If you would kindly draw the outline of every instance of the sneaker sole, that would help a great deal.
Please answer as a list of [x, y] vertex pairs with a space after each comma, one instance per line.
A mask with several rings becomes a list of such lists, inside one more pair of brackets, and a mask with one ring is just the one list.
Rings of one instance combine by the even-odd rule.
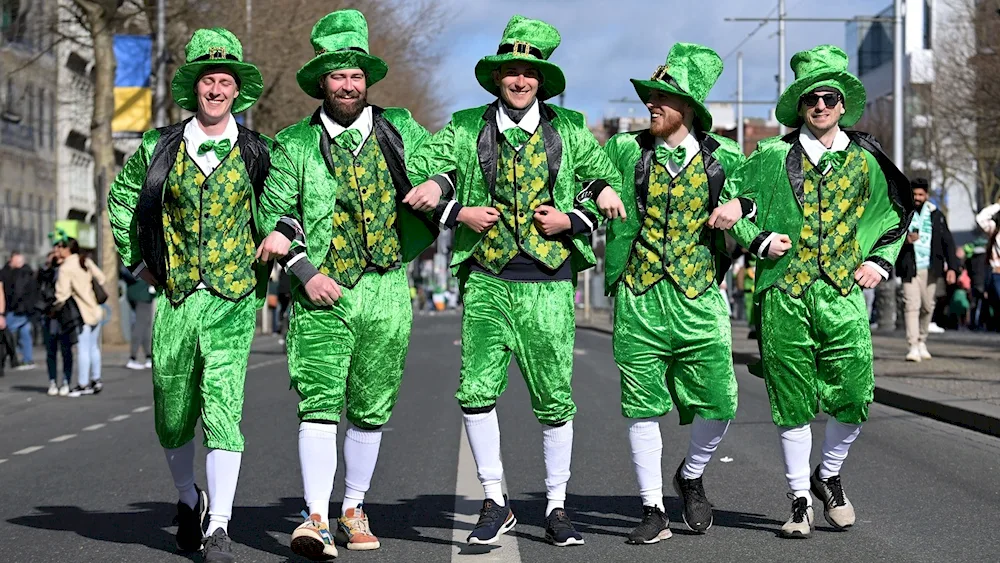
[[470, 536], [467, 540], [468, 545], [491, 545], [496, 543], [503, 534], [513, 529], [517, 522], [516, 517], [512, 516], [502, 525], [497, 534], [493, 537], [485, 540]]
[[[312, 561], [326, 561], [337, 557], [336, 546], [328, 546], [322, 541], [314, 537], [302, 536], [292, 539], [290, 546], [293, 552]], [[332, 550], [328, 552], [328, 548]]]
[[836, 523], [830, 516], [828, 510], [824, 509], [824, 518], [827, 522], [829, 524], [837, 530], [840, 531], [845, 531], [852, 527], [854, 523], [850, 524], [844, 525]]
[[787, 539], [807, 539], [811, 537], [811, 531], [808, 533], [803, 533], [798, 531], [792, 532], [788, 532], [780, 531], [779, 533], [780, 537]]
[[842, 525], [837, 523], [830, 517], [828, 508], [827, 507], [827, 497], [823, 494], [823, 490], [812, 482], [812, 476], [810, 479], [810, 492], [814, 495], [823, 503], [824, 508], [823, 515], [824, 513], [824, 518], [827, 522], [829, 524], [837, 530], [842, 531], [849, 529], [853, 524]]
[[668, 539], [672, 537], [672, 533], [670, 529], [666, 528], [660, 532], [657, 536], [652, 539], [643, 541], [639, 541], [627, 540], [626, 544], [627, 543], [633, 545], [650, 545], [658, 543], [663, 540]]
[[563, 542], [556, 542], [552, 536], [546, 533], [546, 540], [556, 547], [563, 547], [579, 545], [584, 545], [585, 543], [584, 539], [571, 538]]
[[[709, 522], [708, 526], [701, 530], [697, 529], [689, 524], [686, 518], [686, 511], [682, 509], [682, 519], [685, 525], [689, 530], [700, 534], [704, 534], [711, 528], [714, 522], [714, 513]], [[675, 492], [681, 500], [683, 505], [683, 496], [681, 492], [679, 484], [675, 475], [673, 482], [673, 485]]]

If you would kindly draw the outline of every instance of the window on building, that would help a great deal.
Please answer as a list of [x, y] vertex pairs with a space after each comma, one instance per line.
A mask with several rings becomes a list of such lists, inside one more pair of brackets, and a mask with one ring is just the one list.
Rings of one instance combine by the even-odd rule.
[[27, 27], [26, 23], [27, 10], [22, 10], [20, 0], [0, 0], [0, 33], [4, 42], [20, 42], [24, 40], [25, 32]]
[[30, 83], [25, 86], [23, 98], [26, 100], [26, 104], [22, 103], [20, 108], [23, 112], [24, 105], [27, 105], [27, 115], [23, 116], [24, 121], [22, 123], [27, 126], [29, 134], [33, 145], [33, 128], [35, 124], [36, 110], [36, 103], [33, 86]]
[[923, 41], [923, 49], [932, 49], [932, 28], [933, 0], [924, 0], [924, 18]]
[[46, 117], [47, 113], [51, 114], [51, 109], [47, 109], [47, 98], [45, 88], [40, 88], [38, 98], [39, 107], [38, 118], [36, 126], [37, 134], [37, 143], [40, 148], [45, 148]]
[[70, 131], [66, 139], [66, 146], [85, 153], [87, 149], [87, 136], [77, 131]]
[[50, 118], [48, 136], [49, 134], [49, 149], [54, 151], [57, 121], [56, 104], [56, 95], [55, 91], [50, 91], [49, 94]]

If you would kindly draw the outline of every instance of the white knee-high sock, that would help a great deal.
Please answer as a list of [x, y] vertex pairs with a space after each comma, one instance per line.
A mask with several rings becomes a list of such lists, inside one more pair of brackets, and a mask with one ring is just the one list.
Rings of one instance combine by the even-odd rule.
[[211, 449], [207, 455], [206, 466], [209, 500], [209, 523], [206, 534], [210, 536], [216, 529], [221, 528], [228, 533], [228, 524], [231, 518], [234, 499], [238, 481], [241, 463], [242, 453], [216, 449]]
[[194, 510], [198, 500], [198, 496], [195, 486], [195, 474], [194, 467], [195, 445], [193, 440], [178, 448], [170, 449], [164, 448], [166, 459], [176, 488], [179, 494], [179, 500]]
[[812, 436], [809, 424], [805, 424], [797, 427], [779, 427], [782, 448], [788, 485], [796, 497], [805, 497], [811, 507], [812, 502], [812, 496], [809, 491], [810, 463]]
[[730, 423], [728, 420], [709, 420], [696, 416], [692, 425], [688, 454], [680, 475], [685, 479], [696, 479], [702, 476], [706, 467], [727, 431]]
[[573, 436], [573, 421], [571, 420], [558, 427], [543, 425], [543, 451], [546, 470], [547, 504], [545, 514], [550, 514], [555, 508], [564, 508], [567, 484], [570, 478], [570, 472]]
[[825, 437], [822, 448], [822, 461], [819, 473], [821, 480], [840, 474], [841, 468], [848, 455], [849, 448], [861, 431], [861, 425], [847, 424], [842, 423], [833, 418], [829, 418], [826, 426]]
[[656, 419], [636, 419], [629, 421], [629, 438], [632, 458], [643, 506], [654, 506], [664, 511], [662, 475], [662, 451], [663, 447], [659, 424]]
[[346, 431], [344, 447], [345, 469], [345, 481], [346, 489], [342, 509], [342, 514], [346, 515], [347, 510], [356, 508], [363, 503], [365, 494], [369, 488], [378, 458], [382, 436], [382, 430], [363, 430], [352, 426]]
[[298, 433], [298, 446], [305, 501], [311, 514], [318, 514], [323, 522], [329, 522], [329, 504], [332, 493], [337, 465], [337, 425], [301, 421]]
[[484, 489], [485, 497], [492, 500], [502, 507], [505, 503], [502, 491], [503, 468], [501, 460], [500, 437], [500, 430], [496, 410], [494, 409], [487, 413], [473, 414], [464, 414], [463, 417], [470, 446], [477, 465], [479, 479]]

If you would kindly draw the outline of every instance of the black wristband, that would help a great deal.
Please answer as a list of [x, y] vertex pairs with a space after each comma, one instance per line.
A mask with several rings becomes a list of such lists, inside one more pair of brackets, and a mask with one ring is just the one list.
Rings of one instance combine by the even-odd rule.
[[290, 241], [294, 241], [296, 234], [295, 230], [293, 226], [283, 221], [279, 221], [274, 230], [279, 233], [286, 237]]

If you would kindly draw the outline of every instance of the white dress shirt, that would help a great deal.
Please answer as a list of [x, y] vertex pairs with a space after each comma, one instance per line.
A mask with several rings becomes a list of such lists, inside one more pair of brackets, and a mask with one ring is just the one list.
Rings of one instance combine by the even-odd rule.
[[214, 151], [208, 151], [202, 155], [198, 155], [198, 148], [206, 141], [220, 141], [227, 138], [234, 147], [238, 137], [238, 127], [234, 117], [229, 115], [225, 130], [221, 135], [211, 136], [205, 133], [197, 119], [191, 119], [184, 128], [183, 137], [187, 153], [198, 166], [204, 175], [208, 176], [218, 167], [221, 162]]
[[[672, 160], [665, 164], [665, 168], [672, 178], [676, 178], [684, 168], [686, 168], [694, 158], [701, 150], [699, 143], [693, 134], [689, 133], [681, 142], [679, 146], [683, 146], [686, 152], [683, 164], [679, 165]], [[677, 147], [670, 147], [664, 138], [657, 137], [655, 141], [655, 147], [665, 146], [668, 150], [672, 150]]]
[[533, 135], [538, 127], [540, 122], [540, 111], [538, 101], [535, 100], [519, 123], [515, 123], [508, 115], [505, 110], [503, 103], [498, 103], [498, 110], [496, 114], [496, 121], [498, 129], [501, 134], [506, 130], [518, 127], [525, 131], [529, 136]]
[[372, 132], [373, 128], [373, 116], [371, 106], [367, 106], [349, 127], [345, 127], [336, 122], [329, 116], [324, 108], [320, 113], [320, 117], [324, 128], [332, 140], [347, 129], [354, 129], [360, 132], [362, 136], [361, 142], [353, 152], [356, 157], [359, 154], [362, 147]]

